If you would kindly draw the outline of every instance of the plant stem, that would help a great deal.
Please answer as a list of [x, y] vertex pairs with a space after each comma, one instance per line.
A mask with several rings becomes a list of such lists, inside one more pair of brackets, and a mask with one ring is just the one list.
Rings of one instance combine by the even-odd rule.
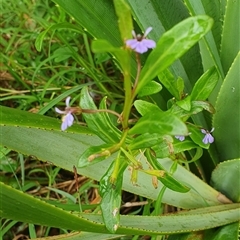
[[138, 84], [140, 74], [141, 70], [141, 68], [140, 55], [136, 52], [137, 67], [137, 72], [134, 85], [132, 91], [132, 98], [136, 97], [135, 96], [135, 91]]

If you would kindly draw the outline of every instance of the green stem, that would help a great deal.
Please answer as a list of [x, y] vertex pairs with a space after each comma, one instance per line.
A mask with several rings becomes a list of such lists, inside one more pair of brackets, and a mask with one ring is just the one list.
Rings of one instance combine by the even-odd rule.
[[135, 91], [137, 87], [141, 69], [141, 65], [140, 58], [138, 53], [136, 53], [137, 66], [137, 72], [133, 88], [132, 88], [131, 84], [130, 69], [124, 71], [124, 80], [125, 98], [124, 107], [122, 115], [123, 115], [123, 120], [122, 125], [124, 130], [128, 128], [128, 122], [131, 109], [136, 93]]
[[124, 83], [125, 95], [125, 99], [123, 111], [122, 116], [122, 124], [123, 130], [129, 129], [128, 128], [128, 121], [130, 114], [131, 109], [133, 100], [132, 99], [132, 95], [131, 80], [130, 71], [125, 71], [124, 74]]
[[136, 94], [136, 92], [135, 94], [136, 90], [139, 80], [139, 78], [141, 70], [141, 66], [140, 55], [136, 52], [137, 68], [137, 72], [134, 85], [132, 91], [132, 98], [135, 98]]
[[128, 165], [127, 163], [121, 155], [121, 152], [119, 151], [118, 155], [114, 163], [114, 168], [110, 178], [110, 180], [112, 184], [116, 184], [116, 182], [119, 176], [119, 173], [123, 172], [127, 166]]

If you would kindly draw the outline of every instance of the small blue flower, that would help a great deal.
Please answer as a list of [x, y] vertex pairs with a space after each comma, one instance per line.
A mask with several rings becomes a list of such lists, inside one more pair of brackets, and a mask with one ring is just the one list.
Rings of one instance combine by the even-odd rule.
[[141, 34], [136, 35], [135, 31], [133, 29], [132, 34], [134, 38], [135, 39], [132, 39], [126, 40], [126, 45], [130, 47], [132, 49], [141, 54], [148, 51], [148, 49], [157, 47], [155, 41], [148, 39], [146, 39], [146, 37], [152, 29], [152, 27], [148, 27], [145, 32], [143, 36], [139, 35]]
[[204, 144], [213, 143], [214, 142], [214, 138], [211, 134], [214, 130], [214, 128], [212, 128], [212, 130], [210, 132], [204, 129], [201, 129], [201, 131], [204, 135], [205, 133], [205, 135], [202, 141]]
[[181, 141], [184, 141], [185, 140], [185, 136], [181, 135], [176, 135], [175, 138]]
[[64, 111], [61, 110], [56, 107], [55, 106], [55, 111], [58, 113], [63, 115], [62, 120], [61, 130], [63, 131], [67, 129], [69, 127], [73, 125], [74, 118], [72, 114], [72, 111], [70, 105], [69, 106], [70, 100], [72, 98], [68, 97], [67, 96], [65, 103], [66, 103], [66, 107]]

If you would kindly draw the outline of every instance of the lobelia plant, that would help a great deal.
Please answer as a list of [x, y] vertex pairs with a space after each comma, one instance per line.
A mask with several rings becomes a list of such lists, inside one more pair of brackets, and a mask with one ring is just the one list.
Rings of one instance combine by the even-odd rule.
[[[47, 117], [1, 106], [1, 144], [6, 147], [28, 155], [33, 155], [43, 161], [50, 161], [55, 165], [71, 171], [75, 165], [78, 173], [100, 181], [101, 214], [68, 211], [57, 207], [40, 199], [34, 198], [1, 182], [1, 217], [25, 222], [74, 230], [73, 234], [59, 236], [58, 239], [78, 239], [82, 237], [88, 239], [111, 239], [127, 236], [149, 235], [153, 239], [177, 239], [237, 239], [240, 219], [239, 211], [240, 191], [239, 183], [240, 171], [240, 144], [239, 116], [240, 102], [239, 98], [240, 34], [240, 12], [239, 1], [213, 1], [209, 3], [200, 0], [172, 1], [155, 1], [117, 0], [111, 1], [53, 0], [61, 7], [95, 38], [91, 45], [93, 54], [110, 53], [122, 74], [124, 90], [124, 103], [114, 110], [109, 108], [107, 97], [103, 97], [97, 108], [87, 86], [70, 89], [55, 101], [49, 102], [49, 109], [61, 100], [66, 99], [66, 110], [55, 109], [56, 113], [63, 115], [61, 127], [58, 120]], [[121, 190], [132, 192], [153, 202], [152, 210], [145, 208], [141, 216], [121, 215]], [[36, 47], [39, 51], [46, 33], [60, 25], [51, 26], [36, 39]], [[84, 127], [74, 124], [74, 115], [82, 114], [88, 127]], [[70, 96], [81, 89], [79, 106], [70, 103]], [[165, 214], [163, 204], [174, 206], [177, 210], [171, 214]], [[145, 30], [144, 35], [136, 34], [141, 29]], [[233, 38], [239, 44], [230, 44]], [[70, 51], [72, 47], [65, 42]]]

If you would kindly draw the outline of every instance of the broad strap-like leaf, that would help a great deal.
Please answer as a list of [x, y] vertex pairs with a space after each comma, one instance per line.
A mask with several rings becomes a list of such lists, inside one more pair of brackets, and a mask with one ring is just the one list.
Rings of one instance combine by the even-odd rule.
[[222, 38], [221, 47], [221, 51], [220, 55], [222, 64], [225, 74], [228, 72], [233, 62], [240, 50], [240, 1], [226, 1], [226, 10], [223, 23]]
[[227, 196], [233, 201], [236, 202], [240, 202], [240, 188], [238, 187], [240, 184], [240, 158], [236, 159], [225, 161], [219, 164], [213, 172], [212, 174], [211, 181], [212, 186], [216, 189], [223, 193]]
[[[0, 133], [1, 145], [16, 151], [27, 155], [31, 155], [40, 160], [50, 162], [54, 165], [73, 172], [73, 166], [77, 166], [80, 155], [88, 148], [95, 145], [96, 146], [103, 144], [103, 141], [86, 129], [78, 126], [73, 126], [69, 132], [63, 132], [59, 130], [60, 121], [55, 119], [15, 109], [11, 109], [4, 107], [0, 107], [1, 116], [0, 121]], [[188, 184], [193, 190], [183, 194], [171, 191], [167, 189], [163, 197], [163, 202], [181, 208], [193, 208], [202, 207], [208, 205], [220, 205], [223, 201], [218, 198], [219, 192], [212, 188], [182, 166], [178, 166], [177, 171], [173, 174], [177, 180]], [[140, 171], [136, 188], [131, 182], [131, 175], [127, 169], [124, 175], [123, 190], [134, 193], [141, 196], [144, 196], [150, 199], [157, 199], [159, 190], [163, 185], [159, 182], [159, 188], [156, 190], [152, 184], [152, 177]], [[111, 164], [114, 156], [110, 156], [109, 158], [101, 162], [82, 168], [77, 168], [77, 173], [96, 180], [99, 180], [107, 170], [107, 166]], [[165, 159], [160, 162], [168, 172], [173, 160]], [[144, 159], [141, 158], [145, 169], [149, 167]], [[49, 126], [48, 121], [52, 121]]]
[[239, 125], [240, 121], [240, 116], [239, 112], [240, 106], [240, 76], [239, 72], [240, 60], [240, 52], [235, 59], [235, 60], [230, 68], [228, 73], [220, 89], [215, 107], [217, 112], [213, 116], [213, 126], [215, 129], [213, 134], [216, 139], [215, 143], [217, 147], [219, 159], [222, 161], [225, 160], [237, 158], [240, 156], [240, 129]]
[[[222, 66], [219, 54], [219, 43], [216, 43], [212, 32], [209, 32], [203, 39], [200, 43], [200, 49], [202, 57], [203, 65], [204, 69], [208, 69], [213, 66], [215, 66], [221, 78], [220, 77], [221, 81], [224, 77], [223, 69]], [[202, 1], [188, 0], [184, 0], [184, 2], [192, 16], [197, 16], [205, 14], [206, 15], [210, 16], [216, 14], [208, 14], [208, 11], [206, 7], [206, 11], [203, 4]], [[216, 34], [218, 37], [220, 33], [219, 31], [218, 29]], [[218, 16], [217, 21], [221, 21]], [[216, 15], [212, 17], [216, 19]], [[219, 11], [219, 9], [217, 10], [214, 9], [215, 11]], [[211, 9], [212, 10], [213, 10], [213, 5]], [[221, 15], [222, 14], [218, 12], [218, 14], [220, 14]], [[217, 23], [218, 25], [222, 23]], [[217, 26], [214, 23], [215, 27]], [[211, 0], [211, 4], [213, 4], [212, 2]], [[207, 1], [206, 4], [204, 5], [207, 5]]]
[[[107, 229], [111, 232], [114, 233], [116, 232], [119, 226], [120, 220], [120, 212], [122, 192], [122, 188], [123, 174], [127, 166], [127, 162], [122, 158], [119, 156], [117, 156], [121, 159], [115, 159], [115, 160], [110, 166], [106, 172], [103, 176], [100, 181], [100, 194], [102, 198], [100, 205], [101, 207], [103, 219]], [[117, 175], [117, 179], [112, 179], [112, 175], [114, 171], [115, 167], [119, 168], [118, 169]], [[118, 166], [119, 163], [121, 163], [121, 166]]]
[[[2, 203], [0, 206], [0, 216], [4, 218], [13, 219], [20, 221], [46, 226], [62, 228], [71, 230], [104, 233], [108, 233], [108, 231], [103, 223], [102, 216], [94, 214], [74, 213], [68, 212], [63, 210], [43, 201], [33, 197], [27, 194], [12, 188], [0, 182], [0, 198]], [[153, 235], [158, 234], [167, 234], [181, 232], [199, 231], [199, 230], [212, 228], [234, 222], [239, 220], [239, 210], [240, 204], [228, 204], [219, 206], [208, 207], [190, 211], [184, 212], [180, 214], [154, 217], [141, 216], [121, 216], [119, 227], [116, 233], [119, 234]]]

